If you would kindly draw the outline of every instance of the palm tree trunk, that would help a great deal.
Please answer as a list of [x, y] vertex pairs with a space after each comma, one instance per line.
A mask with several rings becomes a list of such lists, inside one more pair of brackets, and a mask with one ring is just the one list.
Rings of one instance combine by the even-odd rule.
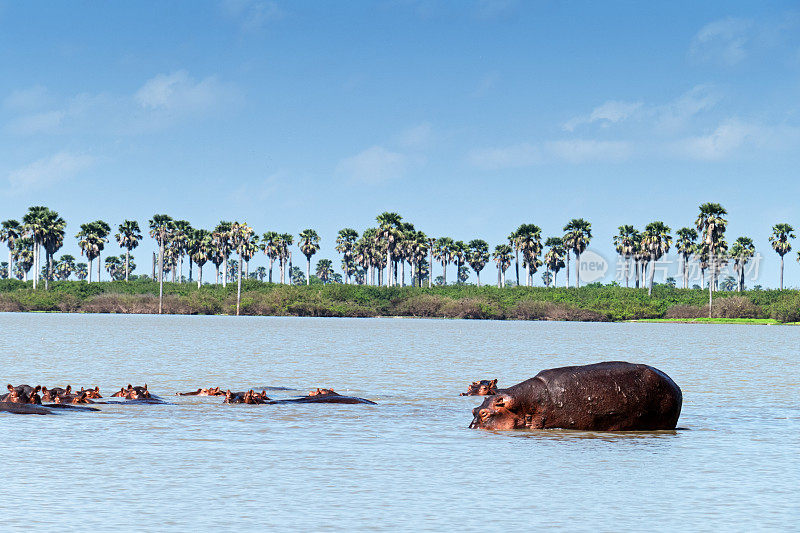
[[130, 249], [126, 248], [125, 272], [125, 281], [128, 282], [129, 280], [129, 261]]
[[649, 281], [648, 296], [652, 295], [653, 284], [654, 280], [654, 258], [652, 258], [650, 263], [649, 272]]
[[309, 285], [310, 285], [310, 256], [306, 256], [307, 258], [307, 265], [306, 280], [306, 284]]
[[182, 283], [183, 281], [183, 274], [182, 276], [183, 268], [183, 255], [181, 252], [179, 259], [179, 269], [178, 282]]
[[476, 271], [477, 285], [479, 287], [481, 287], [480, 274], [480, 270], [478, 270]]
[[446, 261], [443, 260], [442, 262], [443, 272], [443, 285], [447, 286], [446, 273], [446, 265], [447, 265]]
[[202, 265], [198, 264], [198, 278], [197, 283], [198, 289], [201, 288], [202, 284], [202, 277], [203, 269]]
[[188, 273], [188, 282], [192, 283], [193, 279], [193, 261], [191, 256], [189, 256], [188, 259], [189, 272]]
[[88, 283], [92, 283], [92, 273], [93, 267], [92, 269], [93, 264], [92, 259], [88, 259], [88, 255], [87, 254], [88, 266]]
[[[13, 277], [13, 267], [14, 263], [13, 258], [12, 248], [13, 247], [9, 246], [9, 259], [8, 263], [9, 267], [8, 279], [12, 279]], [[10, 240], [9, 243], [11, 242]]]
[[782, 254], [781, 256], [780, 278], [780, 290], [783, 290], [783, 286], [784, 262], [784, 257]]
[[289, 284], [292, 284], [292, 277], [291, 279], [292, 273], [292, 254], [293, 253], [289, 252], [288, 257], [288, 266], [287, 273], [288, 271]]
[[223, 255], [223, 287], [226, 287], [227, 285], [228, 262], [228, 254], [226, 253], [224, 254]]
[[405, 260], [401, 260], [401, 287], [405, 286]]
[[237, 297], [236, 312], [236, 316], [239, 316], [240, 312], [241, 287], [242, 275], [242, 267], [243, 259], [240, 245], [239, 260], [239, 266], [237, 274]]
[[570, 256], [569, 251], [568, 252], [567, 250], [565, 268], [566, 266], [565, 287], [569, 289], [569, 269], [570, 259], [569, 261]]
[[273, 272], [274, 258], [270, 256], [269, 279], [269, 283], [272, 283], [273, 279]]
[[519, 251], [517, 247], [515, 245], [515, 261], [516, 281], [518, 287], [520, 285], [519, 270]]
[[683, 255], [683, 287], [684, 289], [688, 289], [688, 274], [687, 261], [687, 257]]
[[556, 288], [557, 288], [557, 274], [558, 270], [554, 270], [553, 273], [553, 287]]
[[159, 270], [158, 274], [159, 282], [159, 314], [162, 314], [163, 288], [163, 274], [164, 252], [164, 237], [162, 233], [159, 240]]
[[576, 253], [576, 262], [575, 266], [576, 278], [576, 288], [580, 288], [580, 253]]
[[386, 286], [392, 286], [392, 278], [391, 274], [392, 266], [392, 258], [390, 249], [387, 245], [386, 259], [387, 269], [388, 267], [387, 275]]
[[432, 244], [429, 249], [430, 258], [429, 263], [428, 283], [428, 287], [431, 288], [432, 287], [433, 273], [432, 267], [433, 263], [433, 249]]
[[713, 243], [710, 247], [710, 259], [709, 264], [710, 268], [709, 295], [709, 318], [713, 318], [712, 310], [713, 298], [714, 276], [715, 270], [713, 248]]
[[629, 288], [629, 284], [630, 264], [630, 258], [626, 257], [625, 260], [625, 276], [626, 288]]
[[97, 261], [97, 282], [101, 282], [101, 256], [98, 252]]

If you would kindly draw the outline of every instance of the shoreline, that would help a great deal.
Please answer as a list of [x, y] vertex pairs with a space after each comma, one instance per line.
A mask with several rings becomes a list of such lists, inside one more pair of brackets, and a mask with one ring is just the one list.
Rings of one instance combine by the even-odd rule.
[[[241, 315], [264, 316], [435, 318], [494, 320], [613, 322], [729, 323], [771, 325], [800, 322], [800, 290], [766, 290], [716, 293], [713, 307], [714, 319], [708, 319], [707, 292], [696, 289], [680, 289], [657, 285], [651, 298], [645, 289], [626, 288], [613, 285], [590, 285], [579, 288], [516, 287], [498, 288], [493, 286], [455, 285], [428, 287], [382, 287], [338, 284], [284, 285], [248, 280], [242, 282]], [[51, 283], [49, 290], [33, 290], [30, 285], [16, 280], [0, 280], [0, 312], [59, 312], [137, 314], [158, 314], [158, 284], [147, 278], [128, 281], [109, 282], [57, 281]], [[191, 283], [164, 283], [163, 314], [236, 315], [236, 285], [204, 285], [200, 288]]]

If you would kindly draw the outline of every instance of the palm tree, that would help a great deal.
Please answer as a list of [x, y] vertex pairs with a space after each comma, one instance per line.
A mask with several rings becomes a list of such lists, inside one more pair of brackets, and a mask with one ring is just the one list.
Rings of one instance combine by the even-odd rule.
[[81, 250], [81, 255], [86, 256], [88, 263], [88, 282], [91, 283], [92, 279], [92, 262], [99, 254], [96, 241], [94, 237], [94, 232], [92, 223], [81, 224], [79, 233], [75, 235], [79, 240], [78, 245]]
[[794, 229], [789, 223], [780, 223], [773, 226], [773, 232], [769, 239], [772, 246], [781, 259], [780, 274], [780, 289], [783, 290], [784, 257], [786, 253], [791, 252], [791, 245], [788, 239], [795, 239]]
[[433, 251], [433, 256], [442, 263], [443, 273], [443, 284], [447, 286], [447, 280], [446, 276], [447, 272], [447, 264], [451, 262], [454, 249], [454, 242], [452, 238], [448, 237], [440, 237], [436, 242]]
[[[183, 283], [183, 257], [188, 253], [189, 239], [192, 233], [193, 229], [188, 221], [184, 220], [176, 220], [174, 223], [174, 227], [171, 238], [172, 244], [174, 248], [175, 254], [179, 262], [178, 275], [178, 281]], [[190, 263], [190, 273], [191, 271], [191, 261]]]
[[[289, 248], [293, 243], [293, 235], [289, 234], [280, 234], [278, 240], [280, 256], [279, 254], [280, 280], [281, 284], [285, 284], [285, 273], [291, 270], [290, 260], [291, 254]], [[287, 263], [289, 263], [289, 267], [287, 268]], [[289, 281], [291, 285], [291, 276]]]
[[546, 240], [545, 245], [549, 248], [544, 257], [544, 263], [548, 271], [553, 273], [553, 286], [557, 286], [557, 274], [565, 265], [564, 259], [567, 254], [563, 244], [563, 240], [558, 237], [551, 237]]
[[118, 257], [114, 256], [108, 256], [105, 260], [105, 267], [109, 274], [112, 280], [116, 280], [118, 272], [123, 263]]
[[682, 258], [683, 266], [683, 288], [688, 289], [688, 270], [687, 265], [695, 250], [695, 246], [698, 236], [696, 229], [685, 227], [680, 229], [676, 233], [677, 237], [678, 237], [675, 243], [678, 251]]
[[47, 219], [50, 210], [46, 207], [42, 206], [32, 206], [24, 216], [22, 220], [24, 228], [24, 233], [32, 239], [33, 243], [33, 247], [32, 251], [33, 257], [33, 288], [37, 289], [40, 269], [40, 249], [43, 241], [47, 226]]
[[400, 235], [400, 230], [402, 217], [398, 213], [390, 212], [384, 212], [376, 217], [378, 224], [378, 231], [375, 238], [385, 241], [386, 245], [386, 264], [390, 270], [386, 282], [387, 286], [395, 285], [397, 280], [392, 277], [394, 256], [393, 255], [397, 241]]
[[[428, 239], [424, 232], [420, 231], [416, 231], [409, 241], [409, 254], [411, 259], [413, 271], [412, 274], [412, 278], [416, 278], [416, 287], [422, 287], [422, 265], [425, 263], [429, 248]], [[412, 286], [414, 284], [412, 279]]]
[[626, 287], [629, 287], [629, 280], [630, 270], [629, 268], [630, 260], [635, 250], [636, 238], [638, 233], [632, 225], [624, 225], [618, 227], [618, 234], [613, 239], [616, 252], [625, 259], [625, 279]]
[[98, 220], [91, 223], [90, 222], [92, 234], [91, 238], [93, 241], [96, 251], [98, 260], [97, 265], [97, 281], [100, 281], [101, 264], [99, 259], [104, 248], [105, 243], [109, 242], [107, 237], [111, 230], [110, 226], [105, 222], [101, 220]]
[[211, 259], [213, 245], [211, 233], [207, 230], [203, 229], [195, 229], [190, 240], [189, 254], [191, 259], [198, 267], [198, 274], [197, 285], [199, 289], [202, 285], [203, 269], [204, 264]]
[[324, 283], [328, 283], [333, 275], [333, 271], [332, 264], [331, 260], [327, 259], [320, 259], [317, 263], [315, 271], [317, 277]]
[[350, 282], [350, 276], [354, 266], [353, 259], [355, 244], [357, 241], [359, 236], [357, 231], [351, 228], [344, 228], [339, 231], [336, 240], [336, 251], [342, 254], [343, 257], [342, 262], [343, 269], [345, 276], [344, 283], [349, 284]]
[[488, 244], [486, 241], [479, 239], [475, 239], [468, 242], [467, 253], [467, 261], [472, 269], [475, 271], [477, 278], [477, 286], [481, 287], [480, 276], [481, 271], [489, 260], [489, 251]]
[[538, 257], [542, 250], [541, 233], [541, 229], [534, 224], [523, 224], [514, 232], [516, 246], [515, 250], [522, 251], [523, 257], [523, 261], [527, 269], [526, 286], [531, 286], [533, 282], [532, 276], [536, 271], [538, 267], [542, 264]]
[[512, 257], [512, 247], [506, 244], [496, 245], [493, 256], [498, 268], [498, 287], [505, 287], [505, 272], [511, 263]]
[[59, 259], [56, 265], [55, 269], [55, 273], [58, 279], [63, 281], [69, 278], [72, 273], [76, 271], [75, 258], [71, 255], [62, 255]]
[[262, 234], [261, 244], [261, 248], [264, 253], [269, 259], [268, 282], [272, 283], [272, 277], [274, 261], [279, 257], [278, 233], [273, 231], [269, 231]]
[[34, 248], [35, 244], [32, 237], [19, 237], [15, 243], [15, 247], [13, 252], [15, 265], [15, 274], [17, 278], [27, 282], [28, 273], [34, 265]]
[[254, 230], [245, 223], [234, 222], [231, 226], [230, 234], [230, 240], [232, 248], [238, 252], [239, 258], [237, 273], [237, 294], [236, 315], [239, 316], [240, 312], [241, 289], [242, 273], [245, 260], [245, 256], [248, 252], [248, 246], [254, 235]]
[[49, 282], [52, 278], [54, 269], [53, 260], [54, 255], [64, 244], [66, 221], [62, 218], [54, 211], [48, 210], [45, 222], [45, 230], [43, 236], [42, 244], [45, 251], [47, 271], [45, 278], [45, 290], [49, 290]]
[[721, 249], [721, 243], [724, 242], [724, 232], [728, 221], [722, 217], [728, 213], [719, 203], [703, 203], [699, 208], [699, 214], [695, 224], [704, 247], [708, 254], [709, 260], [709, 264], [711, 268], [709, 286], [709, 319], [712, 315], [713, 293], [715, 282], [715, 256]]
[[734, 269], [737, 274], [737, 291], [741, 293], [744, 289], [744, 278], [746, 265], [755, 254], [755, 247], [751, 238], [745, 237], [738, 237], [730, 249], [730, 254], [734, 260]]
[[137, 221], [131, 220], [124, 220], [118, 227], [118, 232], [115, 237], [120, 247], [126, 249], [125, 270], [125, 281], [129, 281], [129, 270], [130, 252], [137, 247], [142, 237], [141, 231]]
[[433, 263], [434, 255], [437, 239], [433, 237], [428, 237], [429, 268], [428, 277], [428, 288], [432, 288], [433, 274]]
[[166, 243], [169, 238], [174, 226], [174, 221], [170, 216], [163, 214], [156, 214], [153, 218], [149, 220], [150, 233], [151, 237], [155, 238], [159, 246], [159, 256], [158, 260], [159, 266], [158, 276], [159, 288], [159, 314], [162, 314], [164, 255]]
[[85, 280], [89, 271], [88, 265], [85, 263], [77, 263], [75, 266], [75, 271], [76, 277], [80, 280]]
[[592, 237], [591, 230], [591, 224], [583, 219], [573, 219], [564, 226], [565, 235], [563, 239], [564, 244], [567, 250], [571, 251], [575, 254], [576, 258], [575, 272], [576, 276], [576, 287], [580, 287], [580, 255], [587, 248], [588, 244]]
[[310, 285], [310, 263], [311, 257], [320, 249], [319, 240], [319, 236], [315, 230], [311, 229], [304, 229], [299, 235], [298, 245], [307, 259], [306, 284]]
[[642, 235], [642, 245], [648, 250], [650, 261], [650, 276], [648, 290], [648, 295], [651, 296], [653, 286], [655, 270], [655, 262], [668, 252], [672, 243], [672, 239], [669, 234], [671, 230], [669, 226], [660, 221], [656, 221], [647, 225]]
[[228, 259], [231, 249], [231, 235], [232, 223], [227, 221], [221, 221], [214, 229], [212, 232], [212, 236], [215, 245], [218, 249], [221, 256], [221, 264], [226, 265], [223, 269], [223, 287], [227, 286], [228, 269], [227, 267]]
[[16, 220], [10, 219], [2, 222], [0, 226], [0, 242], [6, 243], [9, 251], [9, 261], [8, 265], [9, 275], [9, 279], [13, 276], [13, 252], [16, 240], [20, 238], [23, 230], [21, 224]]
[[519, 257], [520, 245], [519, 234], [520, 228], [511, 233], [507, 238], [509, 244], [513, 249], [515, 256], [515, 262], [516, 282], [517, 286], [520, 286], [519, 265]]
[[[460, 273], [463, 265], [466, 259], [467, 247], [463, 241], [454, 241], [452, 248], [451, 255], [452, 260], [454, 261], [457, 267], [456, 273], [457, 275], [456, 284], [461, 284]], [[467, 275], [468, 277], [468, 270]]]

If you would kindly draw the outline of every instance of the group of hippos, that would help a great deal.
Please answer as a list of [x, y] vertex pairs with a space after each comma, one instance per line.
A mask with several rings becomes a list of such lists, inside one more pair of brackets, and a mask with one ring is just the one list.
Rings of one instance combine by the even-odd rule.
[[[673, 380], [663, 372], [648, 365], [623, 362], [603, 362], [595, 364], [555, 368], [542, 371], [532, 378], [505, 389], [497, 388], [497, 379], [473, 382], [462, 396], [486, 396], [483, 404], [473, 410], [473, 419], [469, 427], [494, 430], [531, 429], [566, 429], [592, 431], [641, 431], [672, 430], [676, 428], [682, 405], [682, 392]], [[150, 392], [147, 385], [123, 387], [111, 395], [123, 401], [96, 402], [101, 398], [99, 387], [75, 391], [69, 385], [65, 388], [22, 385], [16, 386], [8, 384], [8, 393], [0, 396], [0, 411], [21, 414], [51, 414], [53, 409], [99, 410], [88, 405], [96, 403], [167, 403]], [[224, 404], [281, 404], [304, 403], [376, 404], [368, 399], [340, 395], [331, 389], [318, 388], [301, 397], [277, 400], [269, 399], [265, 390], [238, 392], [213, 387], [175, 394], [182, 396], [224, 396]]]

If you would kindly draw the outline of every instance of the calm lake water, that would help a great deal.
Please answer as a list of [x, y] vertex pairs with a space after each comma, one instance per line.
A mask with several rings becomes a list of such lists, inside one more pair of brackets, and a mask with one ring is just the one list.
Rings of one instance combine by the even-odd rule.
[[[0, 415], [0, 465], [6, 493], [0, 503], [3, 530], [46, 526], [106, 530], [134, 527], [142, 531], [221, 527], [228, 529], [263, 527], [291, 530], [530, 530], [536, 526], [568, 530], [707, 530], [796, 529], [800, 523], [800, 327], [616, 323], [612, 324], [441, 320], [35, 314], [0, 314], [0, 379], [16, 384], [99, 386], [106, 397], [125, 383], [143, 384], [175, 405], [101, 406], [101, 413], [71, 413], [48, 417]], [[501, 386], [510, 386], [548, 367], [621, 359], [650, 364], [668, 373], [684, 391], [679, 432], [612, 434], [557, 431], [495, 433], [466, 429], [479, 398], [458, 396], [472, 380], [497, 377]], [[264, 386], [292, 387], [299, 395], [319, 385], [373, 400], [379, 405], [224, 405], [221, 398], [175, 397], [174, 392], [215, 385], [238, 390]], [[283, 390], [270, 396], [285, 397], [294, 394]]]

